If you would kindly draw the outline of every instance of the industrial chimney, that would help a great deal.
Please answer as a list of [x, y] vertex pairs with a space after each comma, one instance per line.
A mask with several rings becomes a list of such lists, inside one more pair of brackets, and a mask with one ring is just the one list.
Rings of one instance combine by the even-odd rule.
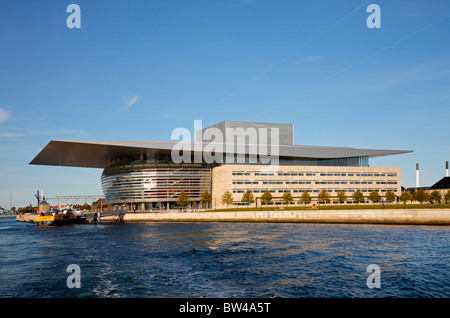
[[416, 163], [416, 188], [419, 188], [419, 165], [420, 164]]
[[449, 175], [448, 161], [446, 161], [446, 177], [450, 176]]

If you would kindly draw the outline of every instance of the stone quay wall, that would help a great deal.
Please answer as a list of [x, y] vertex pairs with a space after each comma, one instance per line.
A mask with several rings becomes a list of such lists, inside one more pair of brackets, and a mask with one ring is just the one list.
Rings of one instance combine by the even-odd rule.
[[[363, 209], [359, 210], [295, 210], [273, 211], [256, 211], [202, 212], [172, 212], [142, 213], [129, 213], [124, 215], [123, 221], [179, 222], [287, 222], [291, 223], [295, 222], [302, 223], [350, 223], [373, 224], [407, 224], [450, 225], [450, 209]], [[113, 216], [110, 220], [115, 220]]]

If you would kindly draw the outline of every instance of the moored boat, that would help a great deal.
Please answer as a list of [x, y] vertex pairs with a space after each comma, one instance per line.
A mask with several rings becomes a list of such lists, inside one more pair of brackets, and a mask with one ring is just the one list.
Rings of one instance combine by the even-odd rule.
[[42, 213], [41, 215], [37, 216], [36, 221], [37, 226], [40, 227], [52, 227], [62, 225], [67, 225], [74, 224], [76, 220], [75, 215], [72, 213], [56, 213], [46, 214]]

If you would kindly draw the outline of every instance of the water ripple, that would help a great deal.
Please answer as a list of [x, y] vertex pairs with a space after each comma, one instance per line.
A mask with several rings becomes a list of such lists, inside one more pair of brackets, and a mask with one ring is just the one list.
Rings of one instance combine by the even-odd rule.
[[[34, 225], [18, 223], [9, 219], [0, 219], [0, 230], [2, 237], [0, 244], [0, 297], [269, 297], [343, 297], [347, 298], [360, 297], [450, 297], [449, 243], [450, 227], [410, 226], [303, 224], [225, 223], [105, 223], [99, 225], [80, 225], [50, 229], [37, 229]], [[65, 271], [69, 264], [78, 264], [81, 269], [81, 289], [69, 289], [65, 283], [69, 274]], [[381, 269], [381, 288], [369, 289], [366, 284], [369, 275], [366, 271], [368, 264], [378, 264]]]

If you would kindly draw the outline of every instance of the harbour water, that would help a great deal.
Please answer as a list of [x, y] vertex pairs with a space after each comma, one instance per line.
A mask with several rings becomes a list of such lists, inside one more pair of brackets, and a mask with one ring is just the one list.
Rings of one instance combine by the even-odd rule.
[[[110, 223], [64, 226], [53, 228], [38, 228], [33, 224], [16, 222], [14, 218], [0, 218], [0, 298], [129, 298], [159, 297], [270, 298], [274, 297], [291, 298], [386, 298], [445, 298], [450, 297], [450, 226], [410, 226], [330, 224], [250, 223], [144, 223]], [[67, 279], [72, 273], [66, 267], [75, 263], [80, 269], [80, 288], [68, 288]], [[379, 266], [379, 288], [369, 288], [367, 283], [372, 273], [366, 270], [371, 263]]]

